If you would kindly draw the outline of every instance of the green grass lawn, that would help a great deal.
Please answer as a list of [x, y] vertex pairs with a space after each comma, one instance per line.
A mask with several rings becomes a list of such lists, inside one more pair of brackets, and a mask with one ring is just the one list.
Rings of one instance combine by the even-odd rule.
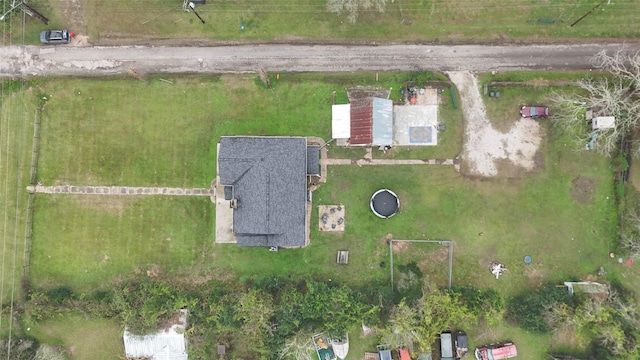
[[0, 101], [0, 281], [0, 303], [9, 304], [13, 300], [18, 301], [21, 294], [21, 281], [23, 274], [23, 265], [25, 246], [25, 222], [27, 203], [27, 195], [26, 188], [29, 183], [31, 159], [36, 103], [35, 99], [26, 88], [21, 89], [18, 82], [3, 82], [3, 91], [5, 95]]
[[[197, 6], [197, 11], [207, 23], [202, 24], [194, 14], [182, 10], [182, 3], [170, 0], [136, 1], [112, 0], [85, 0], [73, 5], [82, 22], [66, 20], [65, 7], [49, 1], [38, 1], [32, 5], [51, 19], [51, 27], [68, 27], [68, 23], [81, 24], [79, 28], [70, 30], [83, 35], [89, 35], [92, 42], [115, 44], [125, 41], [138, 43], [150, 40], [171, 41], [182, 44], [206, 41], [316, 41], [321, 42], [354, 41], [460, 42], [545, 41], [552, 39], [619, 38], [634, 38], [640, 34], [640, 25], [635, 22], [640, 5], [637, 1], [627, 0], [606, 3], [573, 27], [568, 26], [597, 5], [597, 1], [564, 0], [536, 1], [513, 0], [507, 3], [501, 0], [484, 0], [473, 2], [457, 0], [451, 1], [400, 0], [387, 2], [384, 14], [369, 10], [361, 11], [356, 24], [350, 24], [345, 17], [327, 12], [324, 1], [302, 0], [293, 2], [281, 0], [217, 1]], [[36, 43], [43, 24], [34, 18], [27, 18], [26, 42]], [[20, 43], [20, 16], [14, 16], [12, 36]]]
[[139, 275], [170, 277], [186, 274], [201, 265], [210, 254], [213, 241], [212, 233], [214, 208], [207, 197], [106, 197], [86, 195], [38, 195], [35, 209], [31, 278], [32, 282], [39, 286], [67, 285], [79, 292], [88, 292], [102, 285], [109, 286], [112, 281]]
[[112, 321], [104, 319], [93, 319], [89, 321], [81, 314], [69, 314], [39, 323], [26, 332], [37, 339], [42, 343], [61, 346], [62, 350], [68, 353], [70, 359], [83, 359], [106, 360], [118, 358], [124, 358], [124, 349], [122, 337], [123, 329]]
[[[599, 267], [609, 264], [610, 242], [615, 240], [617, 220], [611, 169], [608, 160], [593, 153], [575, 153], [568, 140], [545, 127], [548, 134], [543, 145], [540, 168], [517, 179], [472, 180], [464, 177], [449, 166], [329, 166], [326, 183], [314, 193], [310, 247], [276, 252], [213, 243], [214, 209], [208, 198], [37, 195], [31, 273], [34, 286], [67, 285], [79, 292], [133, 277], [153, 277], [197, 282], [212, 278], [245, 279], [271, 274], [299, 277], [310, 275], [355, 285], [389, 281], [389, 250], [384, 237], [390, 234], [397, 239], [441, 239], [454, 241], [453, 284], [495, 289], [506, 298], [548, 282], [556, 283], [597, 273]], [[183, 78], [165, 77], [175, 83], [169, 84], [152, 77], [146, 82], [128, 79], [50, 79], [39, 86], [52, 96], [44, 109], [39, 178], [44, 184], [206, 186], [215, 176], [215, 145], [221, 135], [314, 135], [329, 139], [332, 93], [357, 84], [376, 84], [373, 74], [341, 75], [281, 74], [277, 81], [272, 75], [272, 87], [268, 89], [254, 76], [195, 76]], [[446, 256], [441, 247], [412, 245], [394, 256], [396, 267], [414, 262], [428, 275], [430, 284], [446, 285]], [[537, 359], [551, 343], [549, 337], [533, 335], [504, 326], [488, 336], [468, 331], [477, 344], [509, 337], [519, 342], [523, 359]], [[346, 211], [346, 231], [341, 234], [319, 233], [317, 205], [344, 204]], [[388, 188], [400, 195], [401, 211], [385, 221], [370, 213], [369, 198], [379, 188]], [[577, 175], [591, 181], [593, 191], [591, 200], [581, 202], [572, 195], [572, 184]], [[461, 131], [459, 110], [443, 109], [453, 145]], [[381, 73], [379, 86], [397, 88], [415, 75]], [[503, 261], [510, 271], [497, 281], [486, 267], [493, 260]], [[349, 265], [338, 266], [335, 262], [337, 250], [350, 250]], [[330, 146], [331, 157], [356, 157], [360, 154]], [[455, 156], [455, 145], [446, 151], [433, 148], [444, 156]], [[533, 264], [524, 265], [523, 256], [532, 256]], [[361, 348], [371, 348], [368, 339]], [[72, 340], [60, 340], [71, 347]]]

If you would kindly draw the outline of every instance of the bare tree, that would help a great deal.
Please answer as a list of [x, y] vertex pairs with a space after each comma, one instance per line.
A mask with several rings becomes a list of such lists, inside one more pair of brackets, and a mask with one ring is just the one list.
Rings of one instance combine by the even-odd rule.
[[625, 229], [621, 232], [620, 237], [620, 244], [622, 248], [626, 250], [631, 257], [636, 258], [640, 257], [640, 214], [638, 214], [638, 210], [629, 210], [624, 219]]
[[315, 346], [312, 340], [312, 334], [305, 331], [300, 331], [285, 342], [278, 355], [278, 359], [313, 360], [315, 359]]
[[381, 13], [383, 12], [386, 4], [386, 0], [327, 0], [327, 4], [326, 6], [328, 11], [340, 15], [346, 12], [348, 21], [353, 24], [356, 22], [360, 10], [368, 10], [373, 8]]
[[23, 2], [23, 0], [0, 0], [0, 21], [8, 20], [9, 19], [11, 14], [20, 10]]
[[[638, 100], [640, 93], [640, 53], [631, 54], [625, 53], [624, 48], [611, 55], [607, 54], [604, 50], [594, 56], [593, 61], [594, 67], [605, 72], [605, 75], [597, 79], [587, 78], [575, 82], [578, 90], [572, 93], [560, 92], [555, 92], [550, 95], [550, 101], [554, 104], [555, 110], [551, 121], [554, 126], [574, 134], [580, 149], [592, 145], [595, 150], [606, 156], [611, 156], [616, 150], [620, 140], [640, 123], [640, 104]], [[615, 116], [615, 127], [611, 129], [592, 129], [587, 123], [585, 115], [590, 110], [593, 117], [604, 116]]]

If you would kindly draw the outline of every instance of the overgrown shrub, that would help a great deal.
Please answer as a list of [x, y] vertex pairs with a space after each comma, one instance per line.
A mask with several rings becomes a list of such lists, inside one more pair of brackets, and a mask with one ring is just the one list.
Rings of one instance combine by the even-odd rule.
[[543, 333], [548, 332], [550, 329], [546, 321], [546, 313], [559, 304], [571, 304], [572, 298], [566, 289], [557, 288], [556, 286], [551, 284], [537, 290], [520, 295], [515, 297], [510, 300], [507, 306], [507, 316], [521, 327], [532, 332]]
[[484, 320], [488, 326], [493, 327], [498, 325], [501, 323], [505, 309], [504, 301], [498, 292], [493, 289], [479, 289], [468, 286], [466, 287], [453, 287], [451, 292], [458, 295], [459, 299], [480, 319]]

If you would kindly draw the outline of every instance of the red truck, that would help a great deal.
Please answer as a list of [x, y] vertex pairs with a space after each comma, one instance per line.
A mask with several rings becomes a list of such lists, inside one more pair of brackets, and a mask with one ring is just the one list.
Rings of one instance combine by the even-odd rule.
[[512, 358], [517, 356], [517, 351], [516, 347], [514, 343], [510, 341], [505, 341], [497, 343], [478, 347], [475, 351], [475, 356], [477, 360], [500, 360]]

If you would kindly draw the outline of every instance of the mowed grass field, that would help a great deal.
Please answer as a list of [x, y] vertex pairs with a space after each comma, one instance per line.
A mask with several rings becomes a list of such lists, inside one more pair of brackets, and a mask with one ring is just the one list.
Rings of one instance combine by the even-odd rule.
[[[25, 251], [25, 225], [27, 202], [27, 195], [26, 188], [29, 183], [34, 125], [34, 120], [36, 116], [37, 100], [32, 91], [22, 88], [19, 82], [11, 82], [7, 81], [2, 84], [3, 97], [0, 101], [0, 281], [0, 303], [9, 304], [13, 301], [17, 302], [22, 294], [21, 289]], [[4, 315], [0, 320], [5, 320]]]
[[[389, 280], [389, 249], [384, 238], [390, 234], [397, 239], [441, 239], [454, 241], [453, 284], [495, 289], [506, 298], [545, 283], [576, 279], [595, 274], [600, 266], [614, 267], [607, 255], [615, 238], [617, 217], [612, 174], [608, 160], [591, 153], [577, 153], [549, 128], [541, 151], [542, 165], [535, 172], [508, 179], [478, 180], [465, 178], [450, 166], [329, 166], [326, 183], [313, 194], [312, 238], [310, 247], [275, 252], [214, 244], [215, 209], [208, 198], [67, 196], [38, 194], [36, 200], [31, 278], [34, 287], [68, 286], [81, 293], [131, 277], [147, 277], [200, 283], [212, 278], [233, 279], [275, 274], [295, 277], [312, 276], [358, 285]], [[130, 79], [49, 79], [38, 86], [51, 97], [44, 108], [38, 180], [47, 185], [62, 183], [85, 185], [207, 186], [215, 176], [215, 145], [221, 135], [312, 135], [330, 138], [331, 94], [352, 85], [375, 84], [375, 74], [339, 75], [282, 74], [268, 90], [254, 75], [169, 78], [173, 85], [152, 77], [146, 82]], [[446, 285], [446, 256], [441, 247], [410, 245], [393, 254], [396, 266], [416, 262], [434, 285]], [[469, 333], [475, 345], [506, 337], [523, 344], [522, 359], [539, 359], [553, 342], [550, 337], [533, 335], [505, 326], [487, 334]], [[383, 221], [369, 211], [370, 195], [380, 188], [390, 188], [400, 196], [401, 210], [395, 217]], [[346, 231], [341, 234], [319, 233], [317, 205], [344, 204], [346, 211]], [[592, 201], [580, 202], [572, 196], [572, 182], [578, 175], [593, 181]], [[399, 89], [402, 83], [416, 75], [395, 73], [380, 75], [380, 87]], [[493, 259], [504, 262], [510, 271], [497, 281], [486, 268]], [[351, 152], [330, 145], [331, 157], [360, 157], [358, 151]], [[46, 334], [42, 328], [39, 336], [44, 340], [55, 339], [71, 347], [61, 331]], [[337, 250], [350, 250], [348, 266], [335, 265]], [[461, 111], [444, 107], [441, 111], [459, 119]], [[454, 122], [445, 132], [461, 133]], [[523, 256], [532, 256], [533, 264], [524, 265]], [[109, 354], [118, 355], [122, 349], [113, 349]]]
[[[346, 101], [343, 88], [365, 83], [375, 84], [375, 74], [331, 75], [322, 80], [312, 75], [282, 74], [269, 90], [254, 76], [216, 76], [169, 78], [173, 85], [154, 77], [147, 82], [130, 79], [54, 79], [40, 85], [49, 99], [44, 106], [38, 177], [41, 184], [104, 185], [194, 187], [209, 187], [215, 176], [216, 145], [221, 135], [314, 135], [329, 140], [332, 94], [336, 90], [338, 100]], [[291, 268], [299, 274], [311, 273], [310, 269], [299, 269], [294, 260], [300, 253], [281, 255], [284, 266], [256, 265], [254, 259], [263, 250], [218, 246], [213, 252], [214, 207], [208, 198], [66, 196], [37, 195], [36, 201], [33, 282], [40, 285], [66, 284], [79, 291], [87, 291], [98, 285], [131, 274], [144, 274], [152, 268], [164, 275], [184, 272], [199, 277], [192, 267], [197, 265], [205, 269], [218, 268], [224, 273], [241, 274], [274, 271], [285, 275]], [[425, 75], [390, 73], [379, 77], [381, 87], [399, 89], [404, 81]], [[76, 260], [69, 264], [68, 257]]]
[[[527, 1], [482, 0], [478, 1], [462, 0], [408, 0], [388, 1], [382, 14], [372, 9], [360, 11], [356, 24], [349, 23], [345, 15], [338, 16], [326, 10], [326, 2], [314, 0], [287, 1], [283, 0], [217, 1], [195, 6], [198, 13], [205, 21], [204, 25], [193, 13], [183, 11], [181, 1], [167, 0], [126, 1], [122, 0], [83, 0], [79, 2], [38, 0], [31, 5], [51, 19], [50, 26], [67, 28], [79, 35], [88, 35], [90, 42], [98, 44], [141, 43], [152, 40], [180, 44], [192, 44], [216, 41], [269, 41], [288, 42], [305, 41], [324, 42], [349, 41], [466, 42], [496, 42], [545, 41], [596, 38], [633, 38], [640, 35], [640, 25], [636, 20], [640, 12], [640, 2], [629, 0], [606, 2], [574, 26], [569, 26], [591, 10], [600, 1], [566, 0]], [[43, 24], [35, 18], [27, 18], [25, 37], [28, 43], [36, 43]], [[11, 32], [16, 42], [21, 42], [21, 18], [15, 15]]]

